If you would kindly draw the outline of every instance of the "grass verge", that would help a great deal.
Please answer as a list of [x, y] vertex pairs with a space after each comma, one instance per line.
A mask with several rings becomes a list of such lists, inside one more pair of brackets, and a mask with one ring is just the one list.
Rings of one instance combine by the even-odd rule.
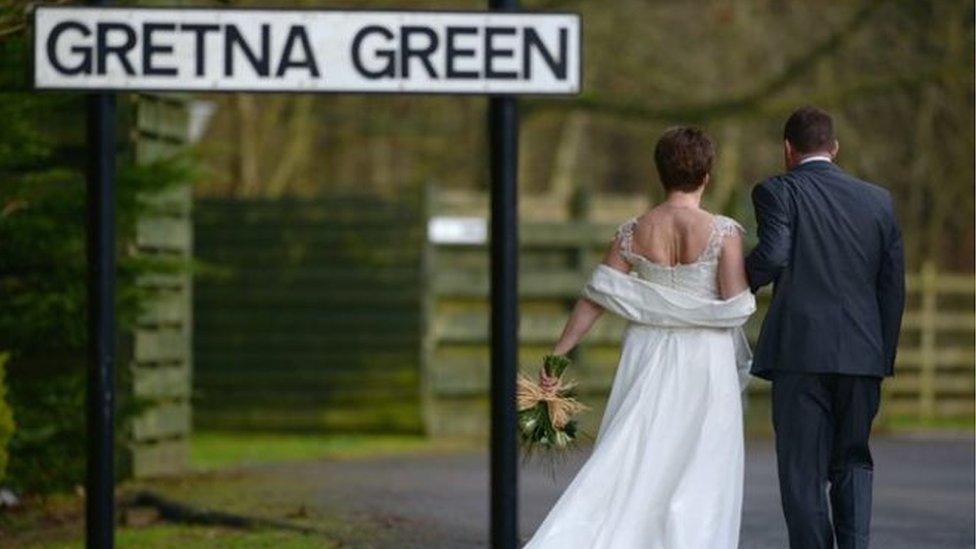
[[[352, 542], [371, 541], [384, 533], [368, 534], [376, 528], [373, 517], [347, 513], [342, 508], [324, 508], [318, 505], [315, 488], [302, 471], [323, 459], [362, 459], [406, 453], [438, 453], [477, 446], [477, 441], [433, 441], [419, 436], [397, 435], [336, 435], [204, 432], [194, 433], [191, 440], [190, 459], [193, 471], [176, 478], [128, 481], [120, 485], [120, 513], [125, 514], [122, 502], [130, 495], [142, 490], [154, 491], [170, 499], [202, 509], [285, 522], [312, 529], [313, 533], [269, 528], [242, 529], [156, 520], [144, 526], [126, 525], [117, 528], [117, 547], [141, 548], [282, 547], [333, 547]], [[22, 507], [0, 514], [0, 548], [71, 548], [83, 546], [83, 498], [75, 494], [62, 494], [47, 499], [26, 501]]]
[[386, 435], [364, 434], [334, 435], [224, 432], [216, 431], [203, 431], [193, 433], [191, 440], [190, 460], [193, 470], [207, 471], [273, 463], [319, 459], [345, 459], [364, 458], [405, 453], [436, 451], [457, 447], [459, 443], [435, 441], [418, 435]]
[[[272, 548], [276, 549], [321, 548], [339, 547], [338, 543], [322, 536], [284, 531], [255, 531], [216, 527], [193, 526], [170, 524], [158, 524], [144, 527], [123, 527], [118, 530], [116, 536], [116, 546], [121, 549], [170, 549], [176, 547], [183, 549], [211, 549], [217, 547], [230, 549], [241, 548]], [[23, 547], [35, 547], [39, 549], [71, 549], [83, 547], [80, 539], [64, 542], [43, 542], [37, 545], [27, 545]]]

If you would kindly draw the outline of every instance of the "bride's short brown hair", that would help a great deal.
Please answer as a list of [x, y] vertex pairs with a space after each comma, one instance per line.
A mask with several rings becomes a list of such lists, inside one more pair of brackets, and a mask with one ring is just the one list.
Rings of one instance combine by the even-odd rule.
[[662, 184], [666, 191], [675, 191], [690, 192], [696, 190], [704, 183], [706, 175], [710, 173], [715, 157], [715, 145], [706, 133], [696, 127], [680, 126], [667, 129], [657, 142], [654, 153], [655, 162]]

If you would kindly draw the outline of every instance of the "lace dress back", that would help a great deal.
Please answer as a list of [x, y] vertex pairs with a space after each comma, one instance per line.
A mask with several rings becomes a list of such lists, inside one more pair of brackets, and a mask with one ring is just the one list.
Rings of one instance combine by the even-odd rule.
[[732, 219], [724, 216], [716, 215], [713, 219], [712, 229], [705, 247], [694, 262], [669, 266], [654, 262], [635, 252], [633, 246], [634, 232], [638, 222], [635, 217], [618, 227], [617, 235], [620, 245], [620, 252], [623, 258], [632, 265], [635, 274], [644, 280], [676, 289], [693, 295], [715, 299], [720, 299], [720, 294], [717, 277], [719, 260], [724, 239], [735, 231], [744, 232], [742, 226]]

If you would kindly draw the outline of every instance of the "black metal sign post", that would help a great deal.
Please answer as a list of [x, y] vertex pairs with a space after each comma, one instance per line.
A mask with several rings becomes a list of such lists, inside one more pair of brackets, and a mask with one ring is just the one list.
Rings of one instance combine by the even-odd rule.
[[[516, 386], [517, 364], [518, 305], [517, 286], [518, 247], [517, 234], [518, 215], [517, 202], [518, 122], [517, 99], [512, 96], [491, 96], [488, 107], [488, 121], [490, 144], [490, 177], [491, 191], [490, 220], [491, 308], [490, 331], [491, 355], [491, 421], [490, 462], [491, 489], [490, 504], [491, 546], [495, 549], [516, 549], [518, 539], [517, 519], [518, 515]], [[518, 0], [490, 0], [491, 10], [517, 10]]]
[[489, 115], [491, 178], [490, 258], [491, 266], [491, 445], [491, 546], [496, 549], [513, 549], [517, 547], [517, 485], [516, 392], [518, 309], [517, 290], [517, 176], [518, 122], [517, 99], [510, 97], [490, 97], [489, 102]]
[[87, 423], [86, 530], [86, 546], [90, 548], [109, 549], [114, 546], [114, 370], [116, 337], [114, 312], [115, 268], [115, 195], [114, 187], [115, 139], [115, 92], [90, 94], [87, 106], [87, 133], [89, 148], [89, 164], [87, 178], [88, 330]]

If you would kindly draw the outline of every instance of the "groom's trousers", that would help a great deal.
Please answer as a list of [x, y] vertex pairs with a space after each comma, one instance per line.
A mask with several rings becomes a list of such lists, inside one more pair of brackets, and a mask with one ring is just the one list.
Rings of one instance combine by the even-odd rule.
[[[788, 529], [791, 549], [833, 549], [835, 536], [839, 549], [864, 549], [868, 548], [872, 493], [873, 464], [868, 443], [871, 425], [879, 406], [881, 378], [854, 375], [777, 372], [773, 377], [772, 403], [781, 498]], [[827, 493], [829, 484], [829, 506]]]

